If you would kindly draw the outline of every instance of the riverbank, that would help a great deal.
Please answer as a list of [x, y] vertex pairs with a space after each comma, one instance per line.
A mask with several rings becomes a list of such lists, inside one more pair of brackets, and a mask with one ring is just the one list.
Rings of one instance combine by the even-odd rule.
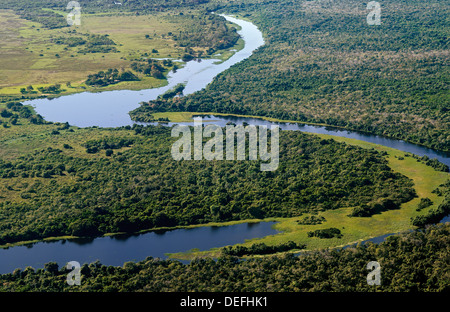
[[[231, 114], [226, 113], [206, 112], [156, 112], [152, 114], [156, 120], [160, 118], [166, 119], [170, 122], [182, 123], [193, 122], [193, 117], [198, 116], [212, 116], [229, 117], [246, 118], [257, 119], [277, 123], [285, 123], [303, 125], [307, 125], [321, 127], [326, 127], [326, 128], [352, 132], [369, 135], [376, 136], [374, 133], [365, 131], [358, 130], [354, 130], [347, 127], [338, 126], [321, 123], [317, 123], [293, 120], [285, 120], [276, 118], [261, 116], [253, 115]], [[411, 142], [407, 140], [402, 140], [402, 141], [429, 149], [431, 150], [427, 145], [416, 142]], [[383, 138], [395, 140], [397, 139], [386, 136]], [[447, 153], [449, 152], [438, 150], [439, 152], [443, 153]]]
[[[178, 32], [178, 27], [185, 27], [186, 22], [180, 16], [176, 17], [168, 14], [137, 15], [133, 13], [110, 14], [98, 13], [84, 13], [82, 25], [53, 29], [46, 29], [42, 24], [23, 19], [10, 10], [0, 10], [0, 26], [5, 29], [2, 34], [4, 38], [2, 48], [4, 52], [0, 58], [0, 97], [14, 97], [19, 100], [22, 96], [33, 98], [38, 97], [54, 98], [84, 92], [100, 92], [118, 90], [142, 90], [166, 86], [169, 72], [163, 73], [166, 78], [162, 79], [140, 75], [140, 81], [125, 81], [103, 87], [88, 86], [84, 83], [88, 75], [112, 68], [129, 69], [132, 62], [150, 59], [163, 59], [180, 60], [177, 64], [180, 69], [184, 64], [181, 60], [185, 53], [184, 48], [178, 45], [176, 41], [166, 34]], [[59, 38], [69, 38], [75, 39], [104, 34], [113, 41], [114, 52], [81, 53], [76, 45], [56, 44], [55, 40]], [[227, 60], [237, 52], [243, 49], [245, 44], [243, 40], [239, 39], [234, 46], [218, 50], [210, 55], [203, 53], [201, 60], [217, 59], [219, 63]], [[58, 84], [62, 86], [60, 92], [54, 93], [37, 92], [38, 88], [46, 88]], [[228, 25], [240, 30], [240, 26], [227, 21]], [[26, 90], [28, 86], [33, 86], [33, 90]]]
[[[262, 238], [247, 240], [242, 246], [248, 247], [255, 243], [263, 243], [267, 245], [277, 245], [293, 241], [298, 244], [307, 244], [307, 250], [341, 247], [391, 233], [405, 232], [416, 228], [411, 223], [410, 218], [424, 214], [431, 209], [437, 208], [443, 202], [443, 196], [438, 196], [432, 191], [445, 182], [450, 178], [448, 173], [437, 171], [411, 157], [403, 157], [408, 153], [384, 146], [358, 140], [323, 134], [312, 134], [325, 139], [331, 139], [348, 144], [387, 153], [386, 159], [393, 170], [402, 174], [413, 180], [418, 197], [406, 203], [402, 204], [400, 209], [387, 211], [368, 217], [348, 217], [353, 207], [320, 212], [318, 216], [323, 216], [327, 222], [317, 225], [299, 225], [297, 221], [313, 214], [306, 214], [300, 217], [290, 218], [270, 218], [263, 221], [277, 221], [275, 228], [282, 233]], [[171, 259], [191, 260], [197, 257], [219, 257], [221, 248], [217, 248], [205, 251], [192, 250], [168, 255]], [[319, 229], [331, 228], [329, 227], [339, 228], [344, 236], [340, 238], [322, 239], [308, 237], [307, 233]], [[433, 201], [433, 205], [419, 212], [416, 210], [421, 198], [429, 198]], [[298, 252], [298, 250], [293, 250], [289, 252]]]
[[204, 227], [223, 227], [236, 225], [241, 224], [256, 224], [262, 222], [266, 222], [277, 221], [271, 217], [266, 219], [253, 219], [239, 220], [224, 222], [211, 222], [203, 224], [196, 224], [184, 226], [164, 227], [160, 227], [142, 230], [134, 232], [125, 232], [107, 233], [101, 236], [95, 237], [90, 237], [70, 236], [70, 235], [54, 237], [50, 237], [43, 239], [39, 240], [35, 240], [23, 241], [1, 245], [0, 244], [0, 249], [6, 249], [19, 246], [33, 245], [34, 244], [44, 242], [54, 242], [66, 240], [92, 240], [104, 237], [127, 236], [133, 236], [152, 232], [159, 233], [163, 233], [168, 231], [192, 229]]
[[[143, 234], [148, 232], [207, 227], [229, 226], [244, 223], [252, 223], [264, 221], [273, 221], [278, 222], [275, 228], [284, 234], [264, 238], [265, 244], [279, 244], [293, 239], [311, 246], [311, 248], [323, 248], [348, 244], [355, 241], [411, 228], [410, 218], [428, 211], [438, 206], [442, 201], [442, 197], [437, 196], [433, 191], [436, 187], [445, 182], [449, 175], [443, 172], [439, 172], [411, 157], [405, 157], [406, 152], [364, 141], [324, 134], [309, 134], [316, 136], [355, 145], [367, 149], [373, 148], [381, 152], [386, 152], [390, 168], [410, 178], [414, 181], [416, 191], [419, 197], [410, 202], [403, 205], [399, 211], [390, 211], [368, 218], [348, 218], [352, 207], [339, 210], [320, 212], [328, 221], [321, 226], [345, 227], [342, 239], [321, 240], [308, 238], [306, 234], [313, 229], [320, 229], [320, 226], [299, 227], [296, 222], [300, 218], [270, 218], [262, 220], [244, 220], [221, 223], [210, 223], [185, 226], [152, 228], [133, 233], [125, 234], [130, 235]], [[51, 146], [60, 146], [63, 141], [72, 147], [70, 155], [80, 157], [87, 157], [94, 161], [102, 161], [105, 156], [94, 154], [86, 154], [85, 148], [77, 141], [87, 136], [92, 140], [97, 140], [103, 137], [98, 129], [92, 128], [75, 130], [75, 138], [71, 131], [58, 134], [59, 139], [49, 134], [55, 129], [57, 125], [28, 126], [23, 125], [5, 130], [23, 129], [27, 132], [33, 133], [34, 139], [29, 138], [21, 144], [18, 139], [24, 137], [19, 133], [13, 132], [4, 137], [5, 143], [9, 150], [14, 149], [20, 149], [23, 153], [33, 147], [42, 147], [43, 134], [48, 142], [52, 141]], [[115, 137], [124, 139], [133, 137], [129, 130], [122, 129], [107, 132], [111, 138]], [[433, 205], [418, 213], [415, 209], [420, 199], [427, 197], [433, 201]], [[56, 241], [63, 239], [80, 239], [80, 237], [70, 236], [46, 238], [40, 241]], [[10, 247], [22, 245], [28, 245], [39, 242], [39, 240], [34, 240], [5, 245], [1, 247]], [[72, 177], [61, 177], [69, 185], [73, 184]], [[124, 232], [110, 233], [103, 236], [125, 235]], [[114, 151], [121, 154], [130, 148], [125, 147]], [[18, 157], [18, 153], [4, 156], [12, 159]], [[15, 185], [23, 185], [19, 178]], [[206, 253], [196, 252], [196, 256]], [[96, 238], [82, 238], [92, 240]], [[226, 123], [222, 119], [220, 123]], [[40, 133], [36, 127], [41, 129]]]

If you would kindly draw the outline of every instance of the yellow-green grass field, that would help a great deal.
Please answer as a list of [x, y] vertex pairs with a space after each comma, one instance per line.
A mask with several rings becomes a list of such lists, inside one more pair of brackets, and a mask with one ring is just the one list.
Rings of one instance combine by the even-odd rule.
[[[407, 153], [394, 149], [358, 140], [322, 134], [310, 134], [325, 138], [331, 138], [337, 141], [366, 148], [373, 148], [379, 151], [384, 151], [388, 153], [389, 166], [395, 171], [407, 176], [413, 180], [418, 197], [401, 205], [401, 209], [387, 211], [368, 217], [348, 217], [353, 207], [349, 207], [335, 210], [323, 211], [318, 214], [327, 220], [320, 225], [299, 225], [296, 221], [311, 214], [306, 214], [300, 217], [290, 218], [268, 218], [260, 221], [277, 221], [275, 228], [282, 233], [261, 238], [247, 240], [242, 244], [237, 245], [250, 246], [255, 243], [264, 243], [268, 245], [276, 245], [290, 241], [300, 244], [306, 244], [306, 250], [339, 247], [358, 242], [385, 234], [403, 232], [414, 228], [410, 222], [410, 218], [426, 212], [437, 207], [444, 199], [431, 192], [450, 178], [450, 174], [437, 171], [411, 157], [404, 157]], [[192, 250], [185, 252], [170, 254], [171, 259], [192, 259], [196, 257], [216, 257], [220, 255], [220, 248], [214, 248], [206, 251]], [[329, 228], [334, 227], [341, 230], [342, 238], [321, 239], [308, 237], [307, 232], [319, 229]], [[428, 197], [433, 201], [433, 205], [419, 212], [415, 211], [421, 198]], [[222, 224], [227, 225], [245, 222], [245, 221]], [[403, 160], [398, 159], [403, 156]]]
[[[147, 52], [150, 57], [178, 57], [181, 53], [181, 48], [176, 49], [170, 40], [160, 38], [159, 34], [177, 26], [172, 23], [168, 23], [156, 16], [125, 16], [83, 15], [81, 25], [52, 30], [41, 28], [40, 24], [25, 20], [9, 11], [0, 11], [0, 35], [2, 39], [0, 43], [0, 94], [20, 94], [20, 88], [31, 85], [36, 89], [41, 86], [47, 86], [57, 83], [61, 84], [66, 94], [83, 91], [82, 86], [89, 90], [97, 90], [83, 84], [88, 75], [112, 68], [129, 69], [132, 60]], [[73, 36], [73, 29], [79, 33], [102, 34], [109, 34], [110, 38], [117, 44], [118, 53], [93, 53], [79, 54], [76, 47], [65, 50], [65, 45], [53, 44], [52, 38]], [[150, 77], [145, 77], [142, 81], [134, 82], [123, 82], [100, 90], [117, 89], [138, 89], [158, 87], [163, 85], [167, 82]], [[156, 33], [156, 36], [149, 39], [144, 38], [147, 33]], [[160, 53], [152, 53], [152, 49], [156, 49]], [[66, 87], [67, 82], [71, 83], [72, 87]]]
[[[122, 82], [104, 87], [97, 87], [87, 86], [84, 82], [89, 74], [93, 74], [111, 68], [116, 68], [120, 70], [129, 70], [132, 62], [140, 58], [146, 53], [151, 58], [169, 58], [180, 59], [184, 53], [184, 48], [177, 46], [176, 42], [164, 35], [170, 32], [177, 32], [183, 25], [168, 21], [162, 13], [155, 15], [145, 15], [123, 14], [119, 15], [101, 14], [82, 14], [81, 25], [55, 29], [44, 29], [40, 24], [22, 19], [11, 11], [0, 10], [0, 95], [21, 95], [20, 89], [32, 85], [35, 90], [39, 87], [46, 87], [59, 83], [64, 91], [60, 95], [86, 91], [102, 91], [124, 89], [138, 90], [159, 87], [167, 84], [167, 80], [140, 75], [141, 81]], [[107, 34], [117, 45], [118, 53], [89, 53], [83, 54], [77, 53], [78, 48], [53, 43], [52, 38], [76, 36], [78, 34]], [[233, 48], [217, 52], [221, 56], [215, 57], [223, 61], [234, 55], [234, 50], [240, 50], [245, 44], [240, 40]], [[159, 52], [153, 54], [153, 48]], [[70, 86], [65, 85], [70, 81]]]

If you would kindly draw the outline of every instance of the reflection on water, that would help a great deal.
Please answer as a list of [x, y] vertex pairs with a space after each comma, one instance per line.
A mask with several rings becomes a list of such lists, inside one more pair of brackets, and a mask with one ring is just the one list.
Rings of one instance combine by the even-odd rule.
[[201, 227], [186, 229], [180, 229], [158, 232], [154, 231], [141, 234], [127, 235], [118, 235], [93, 239], [70, 239], [42, 242], [5, 249], [0, 249], [0, 274], [11, 272], [15, 269], [30, 266], [37, 268], [42, 268], [46, 262], [54, 261], [63, 266], [70, 261], [77, 261], [81, 263], [90, 263], [99, 260], [102, 264], [119, 266], [128, 261], [142, 261], [148, 256], [166, 258], [166, 253], [173, 253], [197, 248], [201, 250], [207, 250], [213, 248], [242, 243], [247, 239], [262, 237], [279, 233], [280, 232], [272, 228], [275, 222], [260, 222], [251, 224], [239, 224], [228, 226]]
[[68, 241], [77, 245], [82, 246], [92, 244], [94, 240], [94, 238], [82, 237], [80, 238], [72, 238], [64, 240], [63, 240], [62, 244], [65, 244], [66, 241]]

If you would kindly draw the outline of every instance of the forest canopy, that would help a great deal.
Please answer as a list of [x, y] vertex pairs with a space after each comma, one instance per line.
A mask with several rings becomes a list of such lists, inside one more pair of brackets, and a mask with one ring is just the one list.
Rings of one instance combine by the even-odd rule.
[[369, 26], [366, 21], [368, 11], [363, 2], [355, 0], [323, 1], [294, 1], [284, 0], [263, 2], [248, 0], [235, 1], [217, 1], [216, 12], [230, 14], [238, 13], [250, 19], [264, 33], [265, 45], [257, 50], [250, 58], [222, 73], [202, 91], [180, 98], [153, 101], [136, 109], [132, 115], [135, 120], [156, 108], [160, 111], [212, 112], [270, 117], [279, 119], [331, 125], [408, 141], [436, 149], [450, 151], [450, 101], [446, 82], [450, 78], [447, 64], [449, 47], [447, 17], [450, 12], [450, 5], [444, 1], [396, 0], [384, 1], [382, 7], [381, 26]]

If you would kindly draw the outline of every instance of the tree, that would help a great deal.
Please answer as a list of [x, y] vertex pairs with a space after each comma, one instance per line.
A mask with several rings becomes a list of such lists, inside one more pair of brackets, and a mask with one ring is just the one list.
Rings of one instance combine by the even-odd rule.
[[44, 265], [44, 269], [48, 272], [53, 275], [56, 275], [58, 272], [59, 267], [57, 263], [55, 262], [49, 262]]
[[151, 72], [151, 76], [158, 79], [163, 79], [164, 77], [163, 73], [158, 69], [152, 66]]

